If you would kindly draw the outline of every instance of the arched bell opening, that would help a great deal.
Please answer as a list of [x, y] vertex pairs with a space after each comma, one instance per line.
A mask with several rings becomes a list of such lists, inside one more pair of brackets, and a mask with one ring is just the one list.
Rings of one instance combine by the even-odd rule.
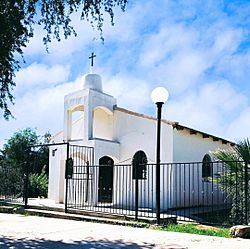
[[104, 107], [100, 106], [97, 106], [93, 111], [93, 138], [97, 138], [109, 140], [113, 140], [113, 113], [108, 109]]
[[75, 105], [68, 109], [66, 113], [66, 121], [65, 125], [66, 125], [65, 130], [67, 135], [66, 136], [66, 141], [83, 139], [84, 129], [84, 105], [82, 104], [78, 105]]

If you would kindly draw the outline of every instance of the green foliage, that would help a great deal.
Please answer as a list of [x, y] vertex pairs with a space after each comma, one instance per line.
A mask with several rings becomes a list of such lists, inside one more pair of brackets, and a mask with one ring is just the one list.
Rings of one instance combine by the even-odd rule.
[[[49, 162], [49, 147], [39, 147], [35, 150], [30, 151], [29, 146], [33, 144], [39, 144], [43, 137], [38, 136], [36, 132], [30, 128], [25, 129], [14, 133], [13, 135], [7, 142], [3, 147], [3, 149], [0, 153], [0, 195], [4, 196], [8, 196], [17, 197], [23, 196], [23, 191], [25, 175], [30, 174], [31, 180], [30, 179], [31, 193], [33, 195], [37, 195], [46, 196], [46, 189]], [[50, 137], [50, 133], [46, 133], [46, 137]], [[29, 157], [28, 154], [28, 149], [29, 151]]]
[[42, 173], [41, 172], [43, 168], [48, 175], [49, 171], [49, 147], [41, 147], [35, 152], [31, 152], [31, 156], [30, 154], [31, 159], [30, 168], [32, 172]]
[[19, 168], [8, 167], [7, 165], [0, 164], [0, 196], [7, 198], [10, 196], [16, 198], [20, 197], [23, 190], [23, 179], [21, 171], [21, 169]]
[[8, 102], [14, 103], [14, 99], [12, 95], [11, 96], [11, 91], [15, 85], [14, 79], [15, 73], [20, 67], [19, 62], [15, 58], [15, 53], [23, 54], [22, 47], [25, 47], [27, 42], [28, 42], [28, 38], [32, 36], [29, 26], [27, 26], [24, 9], [23, 1], [20, 0], [16, 1], [5, 0], [1, 0], [0, 3], [0, 92], [1, 96], [0, 101], [0, 109], [2, 109], [4, 118], [7, 119], [12, 115], [8, 108]]
[[[1, 152], [2, 161], [6, 164], [10, 165], [14, 168], [20, 168], [24, 174], [26, 170], [27, 163], [28, 157], [28, 150], [30, 150], [29, 145], [39, 144], [41, 142], [43, 137], [40, 137], [34, 130], [30, 128], [26, 128], [26, 129], [16, 132], [12, 136], [3, 147], [2, 154]], [[48, 157], [49, 149], [46, 147], [39, 147], [38, 149], [30, 151], [29, 156], [29, 171], [33, 173], [41, 173], [42, 169], [43, 169], [45, 165], [45, 169], [48, 174]], [[50, 136], [49, 133], [46, 133], [45, 136]], [[43, 138], [46, 139], [48, 138]]]
[[39, 141], [39, 137], [36, 133], [35, 131], [30, 128], [26, 128], [26, 129], [16, 132], [13, 135], [7, 142], [8, 143], [4, 144], [2, 153], [3, 159], [6, 165], [7, 163], [13, 166], [11, 167], [18, 168], [17, 167], [22, 169], [22, 172], [25, 172], [25, 170], [27, 159], [28, 146], [32, 144], [37, 144]]
[[34, 173], [29, 176], [29, 184], [28, 191], [29, 189], [28, 196], [28, 197], [32, 198], [43, 197], [47, 197], [48, 187], [48, 177], [46, 174], [45, 170], [42, 170], [41, 174]]
[[246, 196], [247, 198], [247, 206], [250, 207], [250, 191], [248, 191], [248, 195], [246, 194], [245, 189], [246, 183], [250, 188], [250, 143], [248, 138], [240, 141], [230, 150], [219, 150], [214, 152], [214, 156], [221, 161], [223, 161], [224, 169], [217, 178], [213, 178], [215, 182], [220, 185], [221, 189], [222, 189], [230, 195], [227, 197], [232, 199], [232, 208], [230, 214], [230, 219], [233, 224], [241, 224], [245, 223], [245, 218], [247, 211], [250, 218], [250, 208], [246, 209]]
[[166, 231], [179, 232], [195, 234], [211, 236], [224, 237], [228, 238], [229, 237], [230, 237], [229, 229], [227, 228], [202, 226], [203, 225], [187, 224], [180, 224], [176, 225], [170, 225], [162, 228], [160, 229]]
[[79, 13], [82, 20], [84, 19], [91, 23], [93, 28], [95, 27], [99, 30], [102, 38], [102, 28], [104, 20], [104, 14], [105, 12], [109, 14], [111, 19], [111, 23], [114, 24], [113, 20], [114, 16], [113, 9], [118, 5], [124, 12], [127, 0], [101, 0], [97, 1], [93, 0], [67, 0], [63, 1], [53, 0], [1, 0], [0, 3], [0, 96], [0, 111], [2, 108], [4, 118], [8, 119], [12, 116], [7, 104], [14, 103], [14, 98], [11, 93], [15, 84], [14, 80], [15, 72], [19, 70], [20, 64], [16, 56], [18, 54], [23, 56], [23, 49], [34, 34], [34, 25], [37, 24], [41, 25], [46, 34], [43, 40], [46, 45], [54, 38], [60, 42], [62, 34], [66, 38], [71, 35], [77, 35], [74, 29], [71, 25], [71, 15], [74, 13]]

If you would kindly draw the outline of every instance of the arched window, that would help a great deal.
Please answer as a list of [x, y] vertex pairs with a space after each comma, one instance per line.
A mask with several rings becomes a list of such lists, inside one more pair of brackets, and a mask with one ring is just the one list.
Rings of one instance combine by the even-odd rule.
[[208, 180], [208, 177], [211, 177], [213, 173], [212, 161], [210, 156], [207, 154], [203, 157], [202, 164], [202, 178], [206, 180]]
[[132, 162], [133, 171], [132, 174], [132, 179], [146, 179], [147, 177], [147, 158], [146, 154], [142, 151], [138, 151], [134, 154]]

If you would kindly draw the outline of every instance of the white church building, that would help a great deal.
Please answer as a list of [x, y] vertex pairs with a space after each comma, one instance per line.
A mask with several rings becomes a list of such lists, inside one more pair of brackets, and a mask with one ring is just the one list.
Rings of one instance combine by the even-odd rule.
[[[84, 76], [83, 89], [70, 93], [64, 97], [64, 127], [62, 131], [52, 137], [51, 144], [56, 144], [50, 148], [49, 183], [48, 197], [58, 203], [64, 203], [66, 183], [65, 178], [65, 162], [67, 153], [79, 167], [77, 172], [73, 168], [73, 178], [85, 175], [87, 171], [92, 176], [82, 182], [76, 180], [71, 187], [75, 189], [76, 193], [69, 193], [69, 196], [74, 195], [77, 203], [86, 203], [94, 206], [101, 202], [108, 202], [115, 206], [134, 205], [133, 195], [128, 193], [134, 189], [135, 177], [132, 162], [137, 156], [141, 164], [148, 165], [139, 169], [139, 194], [145, 199], [138, 204], [142, 207], [147, 206], [154, 208], [155, 204], [154, 196], [155, 174], [153, 168], [156, 156], [156, 130], [157, 118], [118, 107], [116, 98], [103, 92], [101, 75], [90, 73]], [[197, 182], [203, 182], [203, 188], [215, 188], [212, 183], [205, 179], [204, 173], [193, 168], [194, 164], [185, 167], [186, 163], [208, 161], [213, 159], [211, 152], [220, 149], [228, 149], [234, 144], [224, 139], [187, 127], [175, 122], [162, 119], [161, 124], [161, 162], [166, 164], [161, 170], [161, 209], [184, 207], [188, 203], [197, 206], [204, 196], [196, 191]], [[83, 146], [83, 150], [67, 150], [66, 146], [57, 146], [56, 143], [68, 142], [73, 146]], [[106, 177], [110, 178], [104, 181], [104, 191], [100, 192], [100, 179]], [[76, 120], [72, 121], [76, 111], [83, 114]], [[208, 174], [219, 172], [219, 169], [210, 169]], [[222, 193], [216, 200], [218, 203], [223, 201]], [[173, 163], [183, 163], [183, 167], [175, 167]], [[185, 191], [193, 194], [191, 197], [185, 197]], [[110, 168], [101, 166], [110, 164]], [[127, 165], [121, 169], [118, 165]], [[95, 168], [87, 169], [94, 164]], [[221, 192], [217, 185], [216, 191]], [[91, 154], [87, 148], [92, 148]], [[206, 197], [209, 203], [210, 196]], [[184, 198], [190, 198], [188, 202]]]

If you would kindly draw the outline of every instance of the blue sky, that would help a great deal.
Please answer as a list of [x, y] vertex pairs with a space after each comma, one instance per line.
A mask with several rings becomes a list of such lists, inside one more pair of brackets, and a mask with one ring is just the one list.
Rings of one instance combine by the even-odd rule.
[[6, 121], [0, 118], [0, 148], [15, 131], [29, 127], [36, 128], [38, 133], [42, 134], [49, 130], [52, 134], [61, 130], [63, 125], [63, 99], [65, 94], [81, 89], [83, 83], [82, 76], [89, 72], [89, 62], [88, 58], [93, 50], [97, 56], [95, 63], [95, 72], [102, 76], [104, 91], [116, 97], [120, 106], [135, 111], [155, 116], [155, 107], [150, 98], [151, 91], [157, 86], [165, 86], [169, 91], [170, 97], [163, 110], [163, 117], [180, 123], [187, 126], [234, 141], [250, 136], [250, 101], [249, 97], [250, 87], [250, 1], [226, 1], [214, 0], [209, 1], [191, 0], [159, 0], [135, 1], [131, 0], [124, 14], [118, 8], [115, 12], [115, 26], [111, 26], [108, 16], [104, 26], [104, 45], [99, 38], [99, 33], [93, 30], [88, 23], [79, 20], [79, 15], [73, 16], [73, 24], [79, 36], [59, 42], [53, 41], [49, 46], [49, 53], [46, 53], [45, 48], [42, 43], [43, 31], [40, 27], [35, 27], [35, 36], [24, 51], [26, 62], [16, 76], [17, 87], [13, 90], [16, 104], [11, 109], [16, 119]]

